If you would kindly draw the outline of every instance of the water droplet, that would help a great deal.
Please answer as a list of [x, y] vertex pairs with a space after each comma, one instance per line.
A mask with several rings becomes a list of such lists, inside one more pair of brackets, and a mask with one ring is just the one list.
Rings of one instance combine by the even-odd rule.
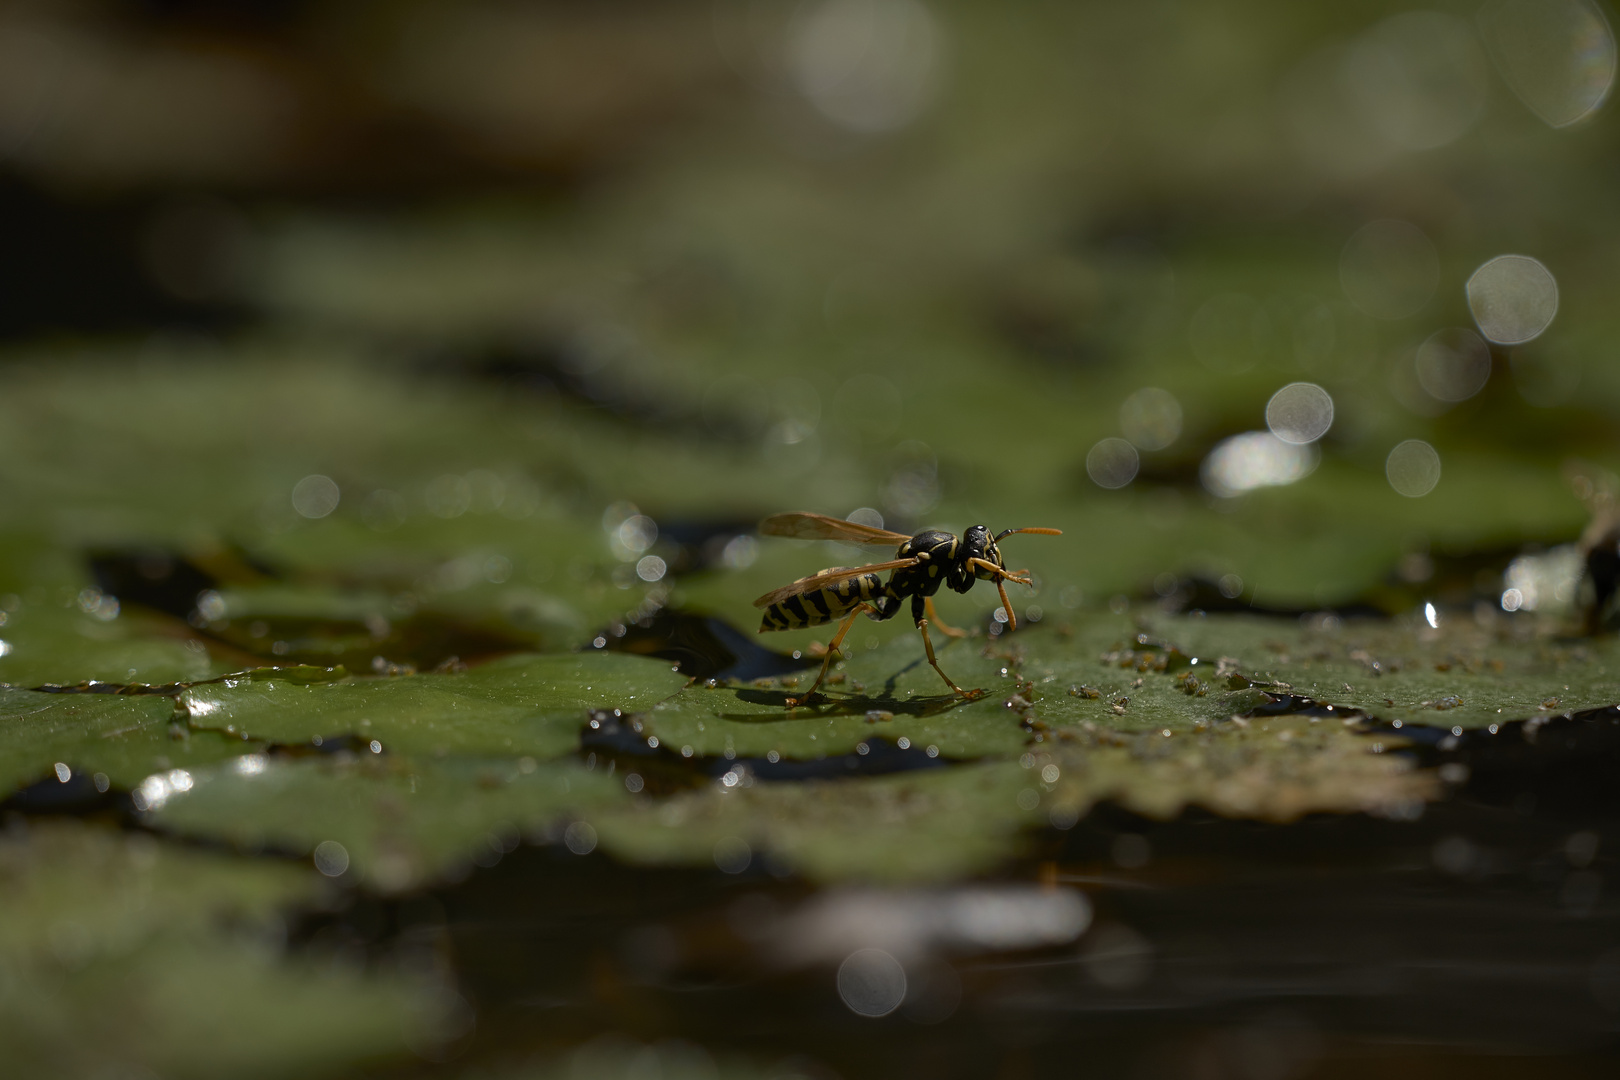
[[350, 864], [349, 854], [343, 845], [335, 841], [327, 840], [317, 845], [313, 854], [313, 861], [318, 871], [327, 877], [338, 877], [346, 872]]

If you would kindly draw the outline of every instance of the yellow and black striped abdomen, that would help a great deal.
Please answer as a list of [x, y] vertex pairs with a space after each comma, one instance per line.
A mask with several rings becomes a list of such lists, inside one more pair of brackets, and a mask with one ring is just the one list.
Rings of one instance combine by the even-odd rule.
[[[831, 585], [791, 596], [765, 608], [760, 632], [803, 628], [831, 622], [841, 618], [862, 602], [874, 602], [886, 592], [879, 573], [866, 573], [839, 581]], [[822, 574], [845, 568], [835, 567], [818, 572]], [[802, 583], [820, 574], [798, 579]]]

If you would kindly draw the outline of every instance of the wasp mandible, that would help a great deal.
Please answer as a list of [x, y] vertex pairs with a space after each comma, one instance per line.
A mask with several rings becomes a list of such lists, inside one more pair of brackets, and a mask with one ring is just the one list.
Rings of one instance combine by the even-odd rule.
[[[971, 696], [973, 692], [958, 687], [939, 667], [929, 633], [930, 621], [948, 636], [959, 637], [965, 632], [945, 626], [934, 611], [932, 597], [942, 584], [959, 593], [967, 593], [979, 579], [995, 582], [1011, 630], [1017, 623], [1003, 583], [1008, 580], [1029, 586], [1033, 584], [1026, 572], [1008, 572], [997, 544], [1007, 536], [1019, 533], [1062, 535], [1060, 530], [1049, 528], [1008, 529], [992, 537], [987, 526], [973, 525], [960, 537], [948, 532], [929, 530], [910, 536], [810, 512], [790, 512], [770, 516], [760, 524], [761, 535], [897, 546], [896, 559], [854, 568], [832, 567], [761, 596], [753, 604], [765, 609], [760, 632], [803, 628], [843, 619], [829, 645], [819, 674], [807, 693], [786, 703], [791, 707], [809, 700], [824, 680], [838, 648], [857, 615], [865, 613], [878, 622], [898, 615], [904, 598], [911, 597], [911, 615], [922, 636], [928, 661], [956, 695]], [[892, 572], [886, 584], [881, 577], [884, 571]]]

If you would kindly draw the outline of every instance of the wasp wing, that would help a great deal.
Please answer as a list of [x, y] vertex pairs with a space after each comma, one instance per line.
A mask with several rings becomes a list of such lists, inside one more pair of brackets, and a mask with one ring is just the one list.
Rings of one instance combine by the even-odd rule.
[[811, 592], [850, 578], [870, 573], [878, 573], [917, 565], [921, 560], [914, 558], [907, 558], [853, 568], [845, 568], [826, 571], [798, 581], [763, 595], [754, 601], [754, 606], [763, 608], [794, 596]]
[[762, 535], [809, 539], [825, 539], [861, 544], [897, 545], [912, 538], [907, 535], [811, 512], [788, 512], [770, 516], [760, 523], [759, 530]]

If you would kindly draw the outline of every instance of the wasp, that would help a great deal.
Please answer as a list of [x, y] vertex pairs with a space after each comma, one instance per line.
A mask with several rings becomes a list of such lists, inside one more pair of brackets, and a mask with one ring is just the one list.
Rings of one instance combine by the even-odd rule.
[[[810, 512], [790, 512], [770, 516], [760, 524], [760, 534], [805, 539], [826, 539], [858, 544], [897, 545], [895, 559], [863, 566], [828, 568], [759, 597], [753, 605], [765, 609], [759, 632], [801, 628], [843, 620], [828, 645], [820, 672], [807, 694], [787, 702], [790, 707], [808, 701], [823, 682], [838, 648], [857, 615], [864, 613], [878, 622], [895, 617], [909, 596], [912, 618], [923, 639], [927, 660], [955, 694], [970, 698], [975, 694], [956, 685], [938, 664], [929, 632], [930, 621], [947, 636], [962, 637], [964, 632], [944, 625], [935, 613], [932, 598], [942, 584], [959, 593], [967, 593], [979, 579], [995, 582], [1011, 630], [1017, 623], [1005, 590], [1006, 580], [1032, 586], [1028, 572], [1008, 572], [997, 544], [1008, 536], [1019, 533], [1062, 535], [1060, 530], [1049, 528], [1008, 529], [992, 537], [986, 525], [972, 525], [962, 536], [935, 530], [906, 535]], [[880, 575], [891, 572], [887, 583]]]

